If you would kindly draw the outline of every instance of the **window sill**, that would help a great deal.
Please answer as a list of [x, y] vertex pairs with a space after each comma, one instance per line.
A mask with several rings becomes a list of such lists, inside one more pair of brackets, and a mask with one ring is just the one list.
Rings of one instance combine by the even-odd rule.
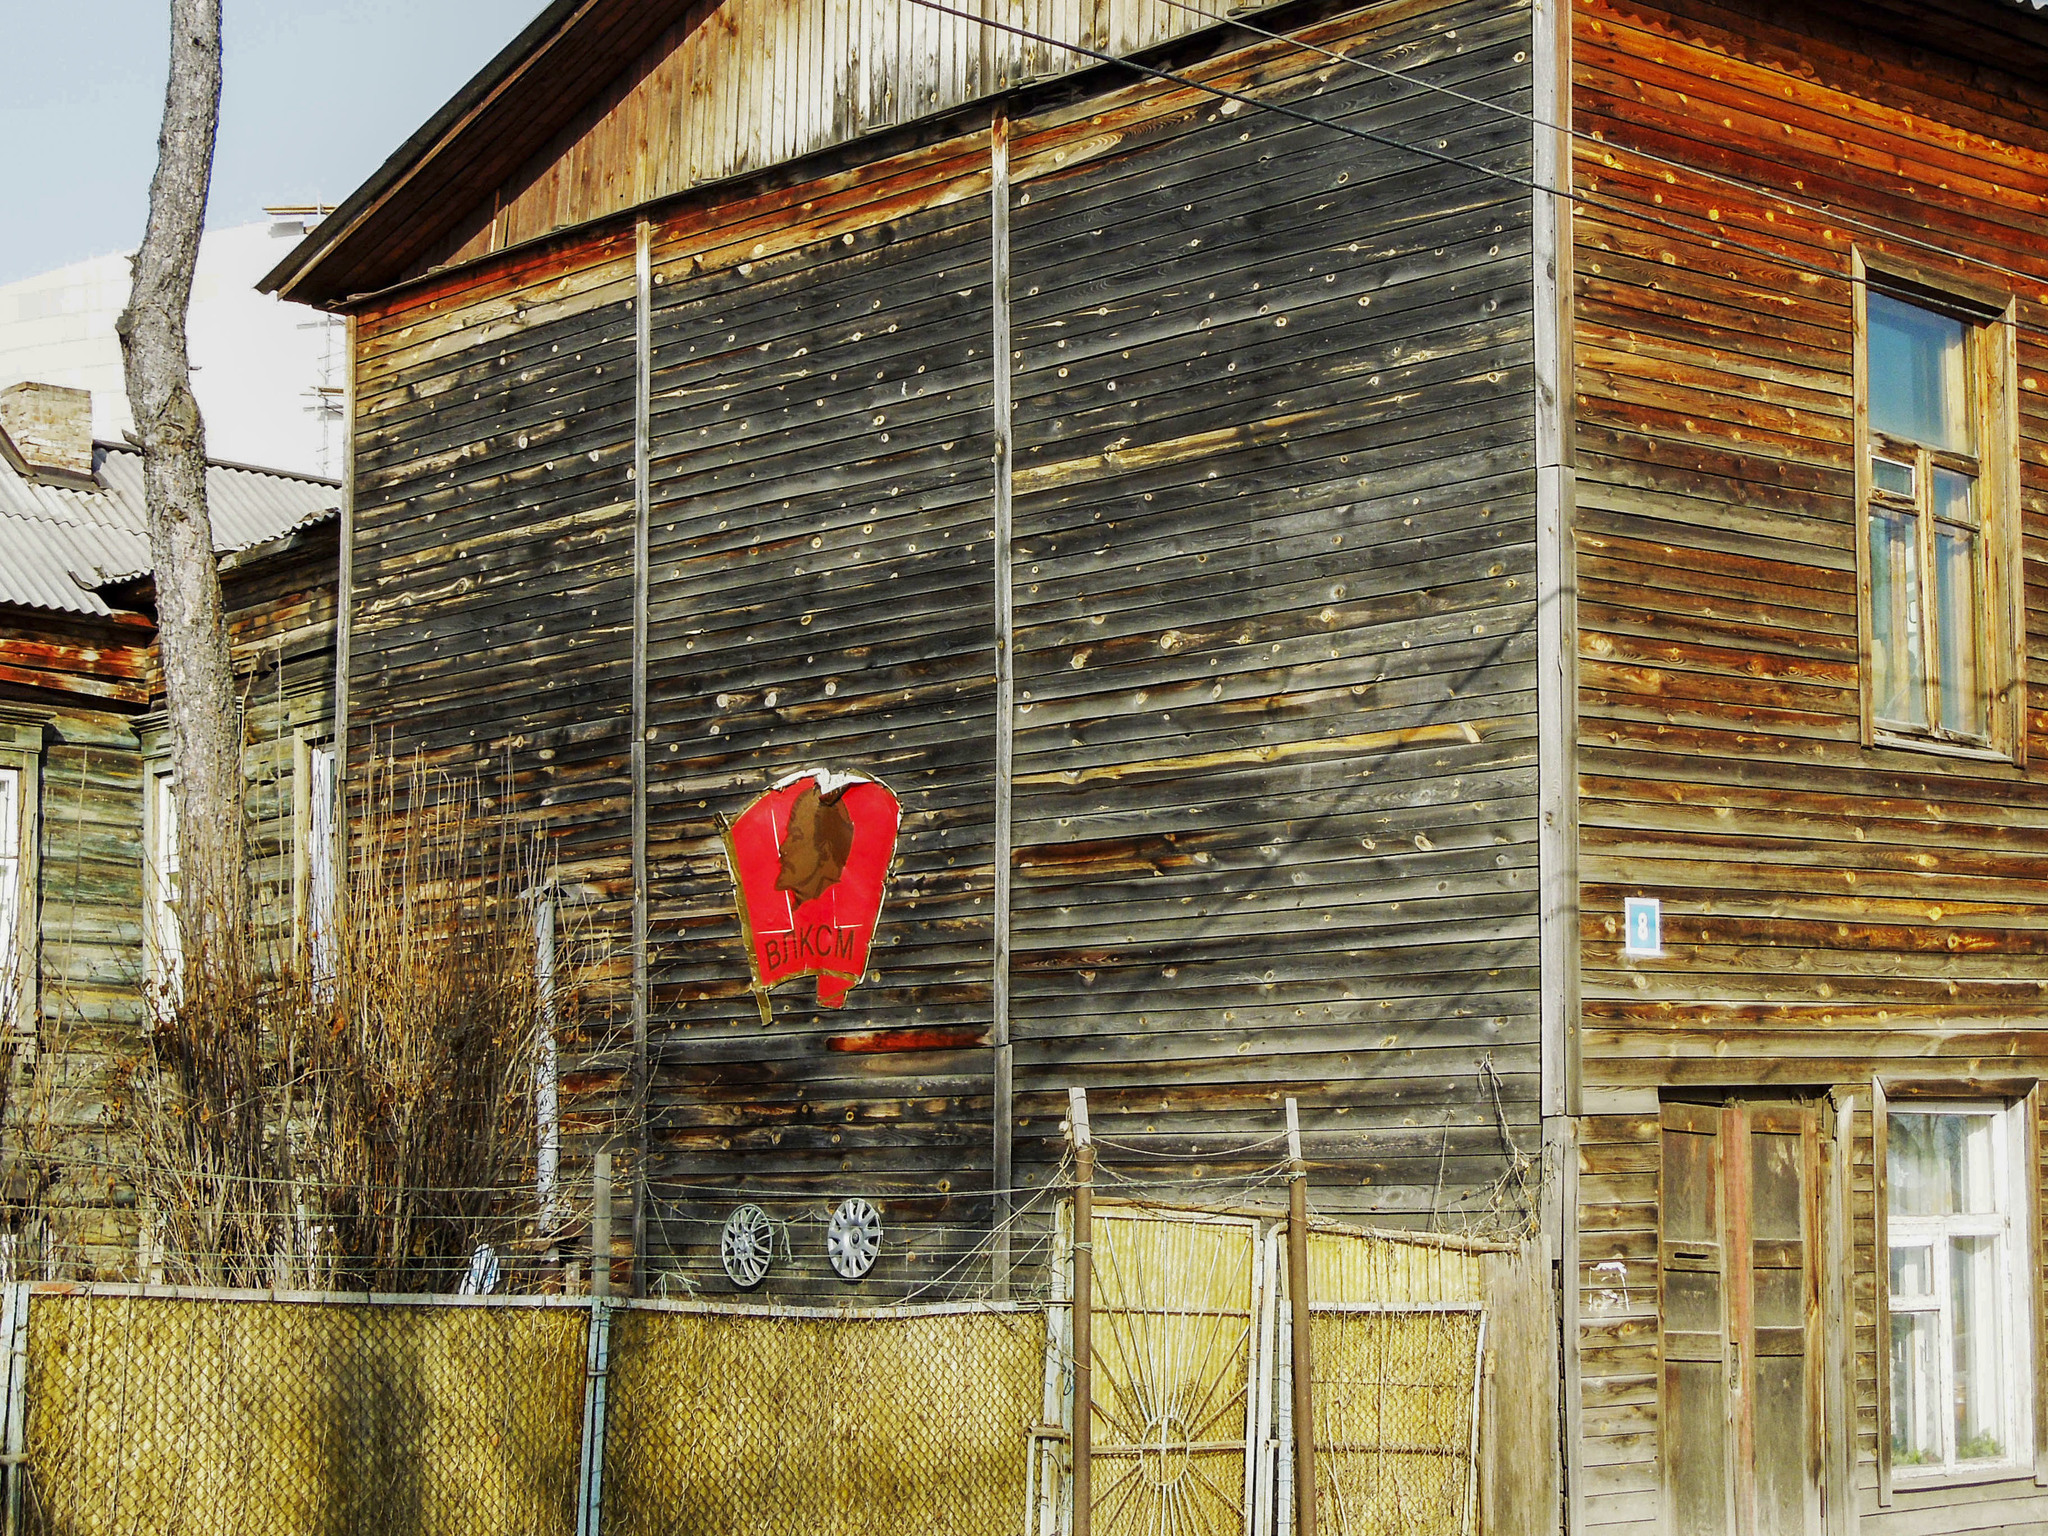
[[2024, 1482], [2031, 1487], [2035, 1485], [2035, 1473], [2032, 1467], [2008, 1463], [1992, 1466], [1966, 1468], [1950, 1472], [1919, 1473], [1894, 1467], [1892, 1476], [1895, 1495], [1999, 1483]]
[[1989, 747], [1981, 747], [1930, 738], [1904, 735], [1878, 728], [1873, 733], [1873, 745], [1883, 748], [1909, 751], [1973, 761], [2014, 764], [2011, 754]]

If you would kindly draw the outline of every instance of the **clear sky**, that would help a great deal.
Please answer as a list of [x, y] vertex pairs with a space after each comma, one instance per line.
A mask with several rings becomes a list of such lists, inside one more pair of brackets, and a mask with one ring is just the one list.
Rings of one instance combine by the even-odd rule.
[[[351, 191], [543, 8], [544, 0], [223, 0], [225, 47], [222, 117], [209, 210], [209, 228], [258, 220], [265, 204], [335, 202]], [[9, 62], [0, 101], [0, 284], [100, 254], [133, 250], [142, 236], [166, 83], [169, 0], [0, 0], [0, 48]]]

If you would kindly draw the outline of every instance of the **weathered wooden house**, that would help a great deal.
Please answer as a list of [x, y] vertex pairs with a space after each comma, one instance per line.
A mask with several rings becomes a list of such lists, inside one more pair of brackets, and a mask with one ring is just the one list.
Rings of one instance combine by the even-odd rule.
[[[340, 611], [345, 745], [505, 763], [518, 804], [555, 833], [566, 891], [632, 962], [633, 1069], [606, 1091], [630, 1106], [636, 1273], [718, 1286], [718, 1224], [738, 1202], [872, 1197], [889, 1231], [869, 1292], [909, 1293], [1058, 1168], [1064, 1090], [1082, 1085], [1125, 1173], [1228, 1193], [1268, 1165], [1282, 1097], [1303, 1102], [1318, 1208], [1384, 1222], [1452, 1222], [1538, 1198], [1563, 1264], [1565, 1433], [1573, 1526], [1701, 1531], [2036, 1530], [2048, 1517], [2038, 1102], [2044, 999], [2042, 615], [2047, 527], [2048, 19], [2026, 0], [1850, 5], [1843, 0], [1388, 0], [1213, 14], [1175, 0], [956, 6], [933, 0], [564, 1], [550, 7], [268, 280], [350, 317], [352, 435]], [[726, 833], [760, 795], [806, 769], [882, 780], [902, 812], [875, 947], [841, 1008], [788, 984], [757, 999]]]
[[[135, 1257], [135, 1175], [123, 1096], [151, 995], [173, 961], [174, 789], [155, 643], [140, 452], [93, 439], [86, 392], [25, 384], [0, 393], [0, 1018], [5, 1024], [7, 1102], [0, 1109], [0, 1255], [10, 1276], [128, 1277]], [[331, 792], [334, 599], [339, 494], [334, 482], [216, 463], [207, 481], [244, 719], [254, 894], [264, 921], [281, 934], [305, 925], [314, 874], [332, 846], [311, 835], [317, 797]], [[23, 1231], [25, 1215], [48, 1211], [53, 1226]]]

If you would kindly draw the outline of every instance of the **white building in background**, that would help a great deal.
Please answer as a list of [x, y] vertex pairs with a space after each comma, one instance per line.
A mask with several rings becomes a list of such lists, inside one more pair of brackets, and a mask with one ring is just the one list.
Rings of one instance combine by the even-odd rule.
[[[341, 472], [343, 338], [339, 319], [258, 293], [255, 285], [317, 221], [324, 208], [273, 209], [267, 221], [207, 232], [202, 240], [187, 325], [195, 388], [205, 421], [208, 453], [212, 458], [327, 476]], [[115, 324], [128, 298], [131, 257], [109, 254], [0, 286], [0, 387], [27, 380], [91, 390], [95, 438], [117, 442], [132, 427]]]

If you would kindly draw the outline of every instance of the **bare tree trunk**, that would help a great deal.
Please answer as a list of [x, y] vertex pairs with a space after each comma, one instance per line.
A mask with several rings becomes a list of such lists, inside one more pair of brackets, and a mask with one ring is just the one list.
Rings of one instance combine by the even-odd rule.
[[157, 595], [159, 634], [179, 810], [180, 905], [187, 951], [210, 946], [236, 932], [247, 901], [239, 722], [207, 501], [204, 427], [190, 384], [186, 318], [208, 196], [221, 88], [221, 0], [171, 0], [169, 84], [145, 238], [135, 259], [131, 303], [119, 321], [128, 395], [143, 448], [149, 537]]

